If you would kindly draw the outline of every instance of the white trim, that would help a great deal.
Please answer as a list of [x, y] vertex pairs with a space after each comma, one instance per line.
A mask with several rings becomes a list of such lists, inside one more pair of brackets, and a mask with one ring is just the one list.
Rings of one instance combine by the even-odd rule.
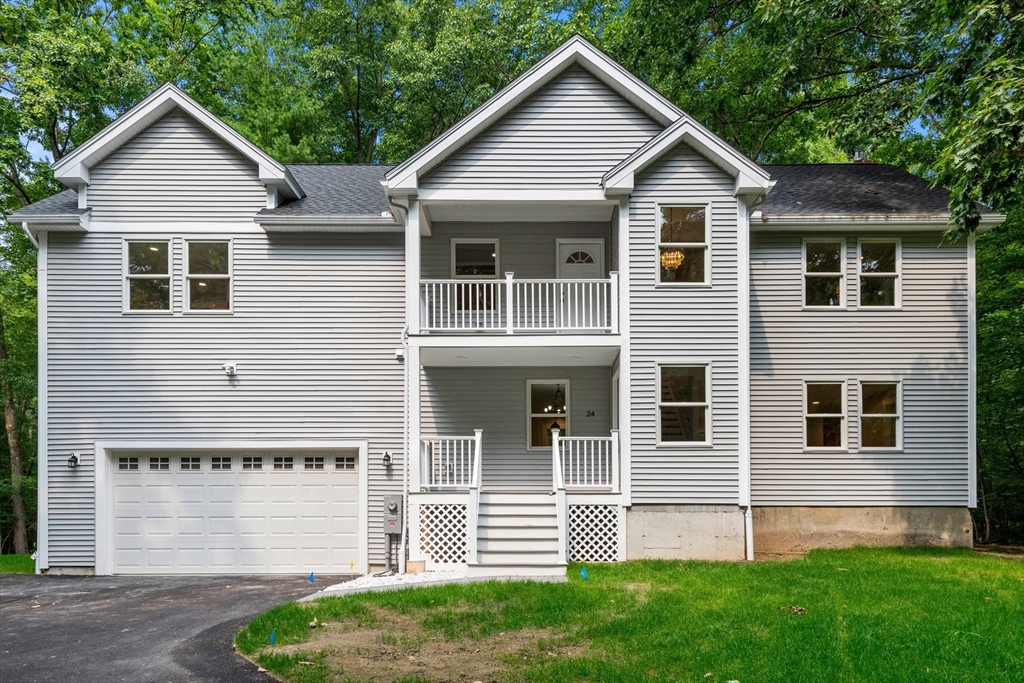
[[[233, 238], [224, 239], [206, 238], [191, 239], [185, 238], [182, 245], [183, 249], [182, 260], [183, 264], [182, 287], [183, 304], [182, 309], [184, 313], [203, 315], [228, 315], [234, 313], [235, 293], [235, 280], [233, 268]], [[221, 274], [191, 275], [190, 270], [190, 247], [192, 243], [199, 243], [215, 244], [226, 243], [228, 248], [228, 271], [226, 275]], [[228, 287], [229, 305], [227, 309], [191, 309], [190, 280], [194, 278], [201, 279], [228, 279]]]
[[[542, 384], [565, 384], [565, 410], [564, 414], [565, 426], [565, 437], [571, 436], [571, 397], [570, 379], [565, 379], [526, 379], [526, 446], [528, 451], [551, 451], [551, 445], [543, 446], [532, 446], [532, 421], [534, 417], [543, 417], [547, 414], [537, 413], [532, 413], [532, 386]], [[563, 415], [551, 414], [554, 420]]]
[[[618, 211], [618, 261], [617, 266], [619, 274], [619, 335], [615, 338], [619, 345], [619, 362], [618, 367], [620, 380], [619, 391], [620, 481], [622, 505], [631, 506], [631, 432], [632, 428], [631, 411], [631, 387], [630, 296], [631, 285], [630, 270], [630, 196], [620, 197]], [[624, 514], [621, 525], [625, 526]]]
[[418, 335], [420, 331], [421, 302], [420, 293], [421, 265], [421, 243], [420, 226], [421, 212], [420, 203], [413, 198], [409, 203], [405, 232], [405, 245], [406, 307], [407, 323], [410, 335]]
[[48, 452], [48, 233], [40, 232], [38, 236], [37, 269], [37, 420], [37, 552], [35, 571], [39, 573], [49, 567], [48, 554], [48, 531], [49, 527], [48, 502], [49, 459]]
[[[801, 278], [800, 283], [802, 308], [806, 310], [824, 311], [831, 310], [844, 310], [848, 307], [847, 251], [847, 237], [829, 236], [805, 236], [802, 241], [801, 270]], [[807, 268], [807, 243], [837, 243], [841, 244], [840, 255], [840, 271], [836, 272], [820, 272], [808, 273]], [[824, 277], [837, 275], [840, 277], [839, 296], [839, 305], [835, 306], [809, 305], [806, 298], [807, 289], [806, 284], [807, 277]]]
[[[673, 360], [671, 361], [657, 361], [655, 365], [655, 417], [656, 441], [655, 446], [659, 448], [684, 450], [694, 448], [706, 448], [714, 446], [713, 435], [713, 389], [712, 382], [713, 374], [711, 361], [701, 361]], [[661, 409], [663, 405], [667, 407], [705, 407], [705, 439], [701, 441], [663, 441], [661, 426]], [[703, 368], [705, 373], [705, 400], [701, 402], [679, 401], [663, 401], [661, 396], [662, 376], [663, 367], [694, 368]]]
[[561, 257], [561, 248], [563, 244], [582, 245], [596, 245], [596, 248], [590, 250], [596, 252], [598, 260], [596, 264], [599, 268], [598, 280], [606, 277], [608, 273], [605, 267], [605, 262], [606, 244], [604, 238], [556, 238], [555, 243], [555, 252], [554, 256], [555, 264], [555, 275], [556, 279], [564, 279], [561, 274], [561, 269], [565, 262]]
[[[452, 279], [469, 280], [497, 280], [502, 279], [500, 238], [496, 237], [492, 238], [482, 237], [477, 238], [459, 237], [452, 237], [450, 240], [450, 274]], [[456, 248], [458, 244], [494, 244], [495, 272], [492, 276], [482, 275], [468, 275], [458, 276], [456, 273]]]
[[[836, 453], [849, 451], [848, 436], [849, 428], [848, 383], [846, 379], [839, 380], [827, 378], [821, 379], [802, 379], [801, 413], [802, 431], [802, 439], [801, 448], [803, 452], [825, 452]], [[841, 431], [841, 445], [837, 447], [807, 446], [807, 421], [809, 417], [821, 418], [840, 416], [842, 420]], [[807, 389], [808, 385], [822, 385], [820, 384], [841, 385], [842, 412], [841, 416], [834, 414], [809, 414]]]
[[67, 155], [52, 165], [56, 177], [69, 187], [73, 188], [90, 182], [90, 169], [155, 122], [177, 107], [258, 166], [259, 178], [265, 184], [287, 187], [296, 197], [304, 196], [301, 188], [286, 167], [261, 150], [204, 108], [170, 82], [159, 88]]
[[[174, 241], [171, 237], [155, 237], [149, 238], [122, 238], [122, 314], [143, 315], [172, 315], [174, 311], [173, 253]], [[166, 243], [167, 259], [167, 274], [148, 275], [129, 274], [129, 243]], [[131, 309], [130, 304], [130, 283], [132, 279], [146, 279], [159, 280], [166, 279], [168, 283], [168, 309]]]
[[605, 174], [600, 182], [607, 196], [632, 192], [636, 175], [665, 154], [680, 144], [685, 144], [692, 148], [735, 179], [734, 194], [764, 194], [770, 187], [769, 174], [716, 135], [684, 113], [675, 122]]
[[[857, 381], [857, 451], [862, 452], [898, 453], [903, 451], [903, 433], [904, 429], [903, 406], [903, 383], [901, 379], [870, 379]], [[896, 445], [892, 447], [865, 447], [863, 443], [863, 431], [862, 422], [865, 417], [896, 417]], [[866, 413], [863, 392], [864, 385], [896, 385], [896, 414]]]
[[[738, 389], [739, 505], [748, 507], [747, 514], [751, 503], [751, 459], [750, 412], [751, 408], [750, 385], [750, 245], [749, 223], [747, 204], [743, 197], [737, 197], [737, 204], [737, 253], [738, 336]], [[752, 560], [752, 535], [748, 530], [747, 546], [748, 550], [748, 560]]]
[[602, 334], [551, 334], [515, 335], [501, 334], [477, 335], [432, 333], [430, 334], [410, 335], [409, 340], [410, 346], [421, 348], [506, 348], [510, 347], [533, 348], [549, 347], [554, 348], [579, 347], [619, 348], [625, 337], [624, 335]]
[[[765, 216], [759, 211], [751, 215], [751, 229], [755, 231], [776, 231], [782, 229], [802, 229], [818, 231], [841, 231], [848, 232], [851, 227], [868, 228], [874, 231], [883, 231], [890, 230], [904, 232], [945, 230], [951, 227], [949, 214], [924, 214], [902, 215], [897, 214], [859, 215], [842, 214]], [[1005, 221], [1006, 216], [1001, 214], [984, 214], [976, 233], [981, 234]]]
[[406, 350], [405, 365], [408, 401], [406, 421], [408, 436], [408, 451], [406, 455], [408, 464], [410, 485], [409, 490], [410, 497], [420, 492], [423, 485], [421, 470], [421, 430], [421, 406], [422, 398], [420, 348], [410, 343]]
[[[325, 441], [307, 440], [264, 440], [260, 441], [228, 440], [220, 441], [158, 440], [143, 441], [98, 441], [94, 443], [95, 481], [95, 575], [111, 575], [113, 571], [113, 541], [112, 528], [113, 510], [112, 481], [114, 469], [111, 451], [118, 450], [144, 451], [159, 450], [190, 451], [245, 450], [272, 452], [276, 449], [291, 450], [317, 450], [358, 449], [359, 459], [357, 467], [359, 480], [358, 513], [359, 536], [357, 542], [358, 563], [356, 571], [367, 574], [369, 566], [369, 517], [368, 440]], [[140, 459], [140, 475], [144, 470]]]
[[[655, 222], [654, 267], [654, 280], [656, 288], [691, 288], [708, 287], [712, 285], [712, 244], [711, 240], [712, 226], [712, 201], [705, 203], [685, 203], [655, 202]], [[663, 245], [687, 248], [704, 248], [704, 277], [703, 281], [685, 282], [664, 282], [660, 280], [660, 250]], [[662, 208], [705, 208], [705, 239], [703, 243], [674, 243], [661, 241]]]
[[[903, 279], [902, 266], [902, 241], [900, 237], [860, 237], [857, 242], [856, 265], [857, 281], [856, 286], [857, 308], [871, 310], [900, 310], [902, 306], [902, 283]], [[862, 268], [863, 259], [861, 246], [865, 243], [895, 243], [895, 273], [863, 273]], [[870, 306], [863, 304], [861, 297], [861, 279], [866, 276], [868, 278], [895, 277], [894, 292], [894, 306]]]
[[976, 235], [972, 234], [968, 236], [967, 249], [968, 319], [967, 333], [968, 337], [968, 487], [968, 506], [974, 508], [978, 506], [977, 495], [977, 319], [976, 294], [977, 289], [976, 270]]
[[579, 35], [575, 35], [557, 48], [473, 112], [404, 162], [385, 175], [388, 195], [415, 194], [418, 189], [418, 180], [464, 144], [486, 129], [572, 65], [578, 64], [664, 127], [681, 117], [683, 111], [601, 52]]

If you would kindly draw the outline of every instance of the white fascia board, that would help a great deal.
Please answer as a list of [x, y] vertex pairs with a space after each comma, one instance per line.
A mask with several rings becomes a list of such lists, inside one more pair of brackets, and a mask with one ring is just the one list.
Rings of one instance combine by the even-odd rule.
[[741, 154], [723, 140], [684, 114], [680, 119], [605, 174], [601, 183], [607, 196], [628, 194], [632, 191], [635, 175], [678, 145], [684, 143], [736, 179], [735, 190], [737, 194], [759, 193], [768, 189], [770, 184], [768, 173]]
[[596, 188], [592, 190], [541, 190], [527, 189], [505, 190], [475, 190], [447, 189], [427, 190], [418, 195], [419, 202], [455, 202], [459, 203], [482, 202], [502, 203], [507, 202], [528, 202], [532, 203], [549, 202], [558, 204], [573, 203], [608, 203], [608, 198], [604, 192]]
[[21, 217], [13, 214], [7, 218], [11, 221], [21, 222], [25, 228], [35, 233], [44, 232], [71, 232], [82, 233], [89, 232], [90, 214], [86, 213], [62, 214], [37, 214]]
[[386, 218], [373, 216], [329, 215], [315, 215], [313, 216], [256, 216], [254, 220], [268, 233], [299, 232], [403, 232], [403, 225], [391, 217]]
[[388, 194], [406, 195], [416, 193], [419, 179], [466, 142], [480, 133], [536, 92], [570, 66], [578, 64], [661, 125], [666, 126], [679, 119], [684, 113], [668, 100], [641, 81], [580, 36], [575, 35], [434, 141], [385, 175]]
[[258, 148], [171, 83], [167, 83], [104, 128], [69, 154], [52, 165], [55, 176], [65, 184], [74, 189], [81, 183], [89, 183], [89, 169], [176, 107], [190, 116], [258, 166], [260, 180], [265, 183], [288, 187], [297, 197], [303, 196], [301, 188], [286, 167]]
[[[873, 230], [925, 231], [944, 230], [951, 226], [949, 214], [882, 215], [853, 215], [845, 214], [823, 215], [782, 215], [765, 217], [759, 212], [755, 212], [750, 219], [751, 231], [765, 232], [782, 229], [821, 231], [845, 231], [852, 227], [861, 227]], [[1003, 214], [987, 214], [982, 217], [976, 232], [981, 234], [1000, 224], [1006, 219]]]

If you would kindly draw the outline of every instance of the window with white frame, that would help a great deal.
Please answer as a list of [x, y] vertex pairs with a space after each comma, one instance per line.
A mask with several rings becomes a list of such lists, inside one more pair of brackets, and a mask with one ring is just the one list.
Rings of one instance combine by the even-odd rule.
[[242, 470], [263, 470], [263, 456], [242, 456]]
[[557, 430], [561, 436], [567, 436], [569, 425], [569, 380], [528, 380], [527, 385], [527, 399], [529, 439], [528, 444], [530, 448], [550, 448], [552, 444], [552, 431]]
[[213, 456], [211, 460], [211, 470], [231, 470], [232, 456]]
[[335, 470], [356, 470], [356, 456], [352, 455], [346, 455], [344, 456], [335, 456]]
[[323, 470], [325, 466], [325, 456], [304, 456], [304, 470]]
[[900, 240], [885, 239], [860, 240], [859, 279], [859, 306], [864, 307], [896, 307], [900, 305]]
[[452, 239], [452, 276], [457, 279], [495, 279], [499, 277], [499, 270], [500, 248], [499, 241], [495, 239]]
[[126, 295], [126, 306], [128, 310], [139, 311], [154, 311], [171, 310], [170, 250], [168, 241], [127, 241], [126, 246], [125, 277]]
[[895, 449], [901, 447], [901, 427], [900, 384], [896, 382], [861, 382], [860, 448]]
[[841, 239], [831, 240], [823, 239], [805, 240], [804, 247], [803, 272], [804, 286], [804, 305], [808, 307], [840, 307], [844, 305], [844, 281], [845, 241]]
[[294, 470], [294, 458], [291, 456], [275, 456], [273, 459], [273, 470]]
[[170, 470], [170, 457], [149, 457], [149, 470]]
[[180, 459], [180, 468], [182, 471], [201, 470], [201, 461], [199, 456], [182, 456]]
[[661, 365], [658, 369], [658, 438], [660, 443], [705, 443], [709, 442], [708, 417], [709, 407], [708, 394], [708, 365]]
[[136, 472], [139, 468], [139, 457], [118, 457], [118, 469], [122, 471], [131, 470]]
[[188, 309], [194, 311], [231, 310], [231, 280], [230, 241], [188, 241], [187, 246], [187, 291]]
[[805, 447], [810, 449], [825, 448], [843, 448], [845, 443], [845, 384], [841, 382], [806, 382], [805, 387]]
[[707, 206], [661, 206], [658, 244], [659, 272], [658, 283], [674, 283], [701, 284], [707, 282], [708, 224], [709, 211]]

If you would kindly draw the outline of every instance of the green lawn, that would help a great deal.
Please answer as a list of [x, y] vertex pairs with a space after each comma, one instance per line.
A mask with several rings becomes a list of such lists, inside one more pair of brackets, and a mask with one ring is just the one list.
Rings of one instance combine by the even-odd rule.
[[[654, 561], [587, 566], [588, 580], [581, 579], [579, 565], [571, 566], [569, 584], [493, 583], [418, 589], [286, 604], [257, 617], [236, 637], [239, 649], [286, 680], [303, 682], [363, 680], [388, 681], [475, 680], [465, 656], [490, 657], [496, 665], [492, 679], [508, 681], [689, 681], [709, 683], [888, 681], [1024, 681], [1024, 562], [957, 549], [859, 549], [812, 552], [803, 560], [746, 564]], [[414, 665], [450, 657], [446, 675], [416, 673]], [[326, 628], [310, 629], [312, 618], [329, 622]], [[275, 629], [276, 646], [267, 645], [271, 629]]]
[[0, 574], [32, 574], [35, 570], [35, 561], [28, 555], [18, 555], [11, 554], [7, 555], [0, 555]]

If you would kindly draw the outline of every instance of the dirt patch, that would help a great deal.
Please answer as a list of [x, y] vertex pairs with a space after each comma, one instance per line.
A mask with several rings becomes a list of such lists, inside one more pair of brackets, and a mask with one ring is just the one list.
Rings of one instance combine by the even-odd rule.
[[386, 683], [419, 678], [438, 682], [465, 683], [507, 680], [507, 674], [519, 664], [540, 658], [551, 658], [571, 655], [581, 648], [565, 644], [558, 635], [547, 629], [527, 629], [496, 634], [479, 638], [446, 639], [442, 633], [423, 628], [414, 618], [378, 608], [376, 626], [363, 628], [353, 622], [329, 622], [326, 627], [317, 628], [311, 639], [305, 643], [277, 648], [273, 652], [293, 654], [317, 651], [324, 652], [326, 662], [335, 674], [347, 680]]
[[651, 586], [649, 582], [645, 582], [641, 583], [629, 583], [625, 584], [625, 588], [629, 591], [634, 594], [638, 604], [642, 604], [647, 602], [648, 596]]
[[1024, 560], [1024, 546], [991, 544], [975, 544], [974, 549], [978, 552], [990, 555], [994, 555], [1010, 559], [1019, 560]]

